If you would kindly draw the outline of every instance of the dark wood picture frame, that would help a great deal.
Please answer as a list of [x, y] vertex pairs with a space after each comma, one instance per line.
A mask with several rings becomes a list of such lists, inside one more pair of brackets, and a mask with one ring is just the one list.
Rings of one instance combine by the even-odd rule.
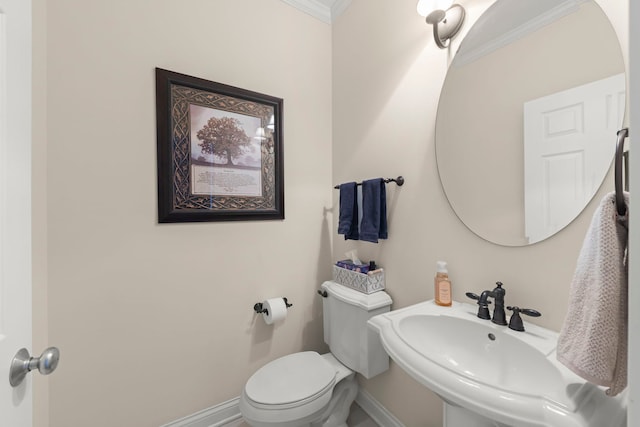
[[157, 160], [158, 218], [159, 223], [217, 221], [268, 220], [284, 219], [283, 125], [283, 99], [162, 69], [156, 67]]

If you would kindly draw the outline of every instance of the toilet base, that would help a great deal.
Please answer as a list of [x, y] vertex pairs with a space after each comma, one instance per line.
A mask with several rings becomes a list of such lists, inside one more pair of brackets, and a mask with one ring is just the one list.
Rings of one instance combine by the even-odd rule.
[[333, 391], [331, 400], [321, 419], [317, 422], [312, 423], [310, 427], [347, 427], [346, 421], [349, 415], [351, 406], [355, 399], [358, 391], [358, 384], [354, 373], [345, 378], [337, 384]]

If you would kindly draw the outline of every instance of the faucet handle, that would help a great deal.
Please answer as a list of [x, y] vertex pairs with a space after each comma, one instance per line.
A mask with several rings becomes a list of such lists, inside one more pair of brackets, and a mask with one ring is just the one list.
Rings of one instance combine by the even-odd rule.
[[533, 317], [541, 317], [542, 314], [538, 311], [533, 309], [528, 309], [524, 308], [526, 309], [520, 309], [520, 312], [523, 314]]
[[465, 295], [469, 298], [476, 300], [479, 300], [480, 296], [476, 294], [471, 292], [466, 292]]
[[507, 309], [513, 311], [512, 315], [509, 322], [509, 328], [518, 331], [525, 331], [524, 325], [521, 317], [520, 313], [533, 317], [539, 317], [542, 315], [539, 311], [531, 309], [521, 309], [516, 306], [508, 306]]
[[476, 294], [469, 292], [468, 291], [465, 295], [470, 298], [478, 301], [479, 308], [478, 309], [477, 317], [485, 320], [489, 320], [491, 319], [489, 311], [487, 306], [492, 302], [485, 299], [481, 303], [481, 297]]
[[[479, 301], [480, 297], [480, 296], [474, 293], [470, 292], [466, 292], [465, 295], [469, 298]], [[487, 300], [486, 302], [487, 304], [491, 304], [491, 301]]]

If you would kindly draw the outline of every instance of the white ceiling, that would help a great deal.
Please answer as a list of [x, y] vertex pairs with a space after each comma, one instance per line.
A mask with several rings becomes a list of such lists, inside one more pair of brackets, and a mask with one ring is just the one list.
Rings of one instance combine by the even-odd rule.
[[330, 24], [348, 7], [352, 0], [281, 0], [286, 3], [322, 21]]

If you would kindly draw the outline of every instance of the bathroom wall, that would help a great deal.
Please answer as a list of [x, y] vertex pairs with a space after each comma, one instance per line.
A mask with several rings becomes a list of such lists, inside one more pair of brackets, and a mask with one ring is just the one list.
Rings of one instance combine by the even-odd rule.
[[[454, 299], [464, 301], [466, 291], [478, 292], [492, 288], [497, 280], [504, 282], [509, 303], [539, 309], [544, 315], [535, 322], [558, 331], [561, 327], [566, 309], [569, 286], [578, 253], [595, 207], [604, 194], [614, 189], [611, 174], [582, 215], [565, 229], [546, 241], [528, 247], [512, 248], [498, 246], [480, 239], [462, 224], [451, 209], [442, 191], [437, 171], [434, 146], [435, 120], [440, 90], [451, 58], [464, 34], [459, 36], [450, 50], [439, 50], [433, 41], [431, 29], [415, 11], [416, 0], [355, 0], [333, 26], [333, 179], [336, 183], [382, 176], [386, 177], [405, 176], [405, 186], [387, 185], [389, 238], [378, 245], [334, 239], [334, 258], [340, 258], [348, 250], [356, 248], [362, 260], [374, 259], [386, 268], [387, 288], [394, 300], [394, 309], [433, 298], [433, 276], [437, 260], [448, 260]], [[441, 401], [393, 364], [390, 371], [369, 381], [361, 381], [364, 387], [407, 426], [437, 427], [441, 425]], [[598, 0], [600, 4], [613, 22], [626, 57], [628, 50], [627, 0]], [[493, 1], [480, 0], [459, 1], [468, 11], [463, 33]], [[333, 202], [338, 205], [338, 195], [335, 191]]]
[[[629, 20], [632, 24], [629, 29], [629, 66], [630, 72], [629, 76], [631, 97], [635, 100], [640, 99], [640, 27], [634, 24], [640, 22], [640, 5], [636, 2], [629, 2]], [[629, 426], [640, 424], [640, 366], [636, 363], [629, 363], [629, 391], [628, 422]], [[630, 283], [637, 283], [640, 276], [640, 254], [635, 254], [635, 251], [630, 251], [629, 258], [629, 277]], [[634, 328], [629, 331], [629, 354], [630, 360], [637, 360], [640, 353], [640, 332]], [[630, 129], [640, 124], [640, 102], [632, 101], [630, 105], [629, 122]], [[629, 307], [640, 307], [640, 289], [636, 286], [629, 286]], [[630, 202], [630, 222], [640, 222], [640, 212], [637, 208], [637, 201], [633, 198]], [[630, 227], [630, 245], [636, 245], [640, 240], [640, 230], [636, 227]], [[629, 310], [629, 323], [634, 326], [640, 322], [640, 313], [636, 310]], [[640, 174], [630, 174], [630, 187], [632, 191], [640, 186]], [[629, 170], [640, 170], [640, 156], [634, 156], [630, 161]]]
[[[34, 342], [59, 346], [62, 356], [56, 375], [35, 380], [37, 427], [155, 427], [238, 396], [248, 376], [271, 359], [303, 349], [322, 350], [321, 304], [315, 290], [330, 274], [331, 229], [326, 210], [332, 206], [331, 145], [331, 27], [277, 0], [112, 0], [108, 1], [38, 0], [34, 2], [34, 136]], [[280, 221], [174, 224], [157, 224], [155, 88], [155, 66], [283, 98], [286, 220]], [[287, 296], [294, 305], [285, 324], [269, 328], [253, 314], [253, 303], [278, 295]]]
[[[451, 210], [440, 188], [434, 155], [434, 128], [439, 92], [453, 51], [438, 50], [423, 19], [415, 13], [415, 0], [354, 0], [332, 28], [276, 0], [177, 0], [117, 0], [98, 2], [75, 0], [34, 0], [34, 348], [57, 344], [64, 354], [57, 372], [48, 378], [34, 377], [36, 427], [123, 426], [156, 426], [238, 396], [247, 377], [268, 360], [299, 349], [321, 349], [321, 308], [314, 288], [330, 275], [330, 263], [355, 247], [364, 259], [374, 258], [387, 269], [388, 290], [398, 308], [433, 297], [432, 277], [436, 259], [449, 261], [455, 299], [462, 300], [465, 291], [488, 289], [497, 279], [506, 283], [508, 301], [540, 309], [545, 315], [536, 322], [557, 330], [562, 323], [573, 265], [597, 200], [612, 188], [611, 176], [584, 213], [564, 231], [544, 242], [525, 248], [505, 248], [485, 242], [467, 230]], [[286, 217], [285, 221], [158, 225], [156, 221], [155, 103], [153, 67], [158, 66], [284, 98]], [[338, 192], [330, 189], [336, 183], [379, 176], [392, 177], [402, 174], [407, 181], [404, 187], [388, 186], [390, 239], [378, 245], [334, 240]], [[408, 426], [441, 426], [441, 402], [393, 364], [390, 371], [362, 385]], [[294, 303], [287, 322], [273, 329], [255, 321], [251, 307], [257, 299], [286, 294]], [[628, 0], [598, 0], [616, 26], [626, 54]], [[464, 33], [492, 0], [461, 0], [468, 13]]]

